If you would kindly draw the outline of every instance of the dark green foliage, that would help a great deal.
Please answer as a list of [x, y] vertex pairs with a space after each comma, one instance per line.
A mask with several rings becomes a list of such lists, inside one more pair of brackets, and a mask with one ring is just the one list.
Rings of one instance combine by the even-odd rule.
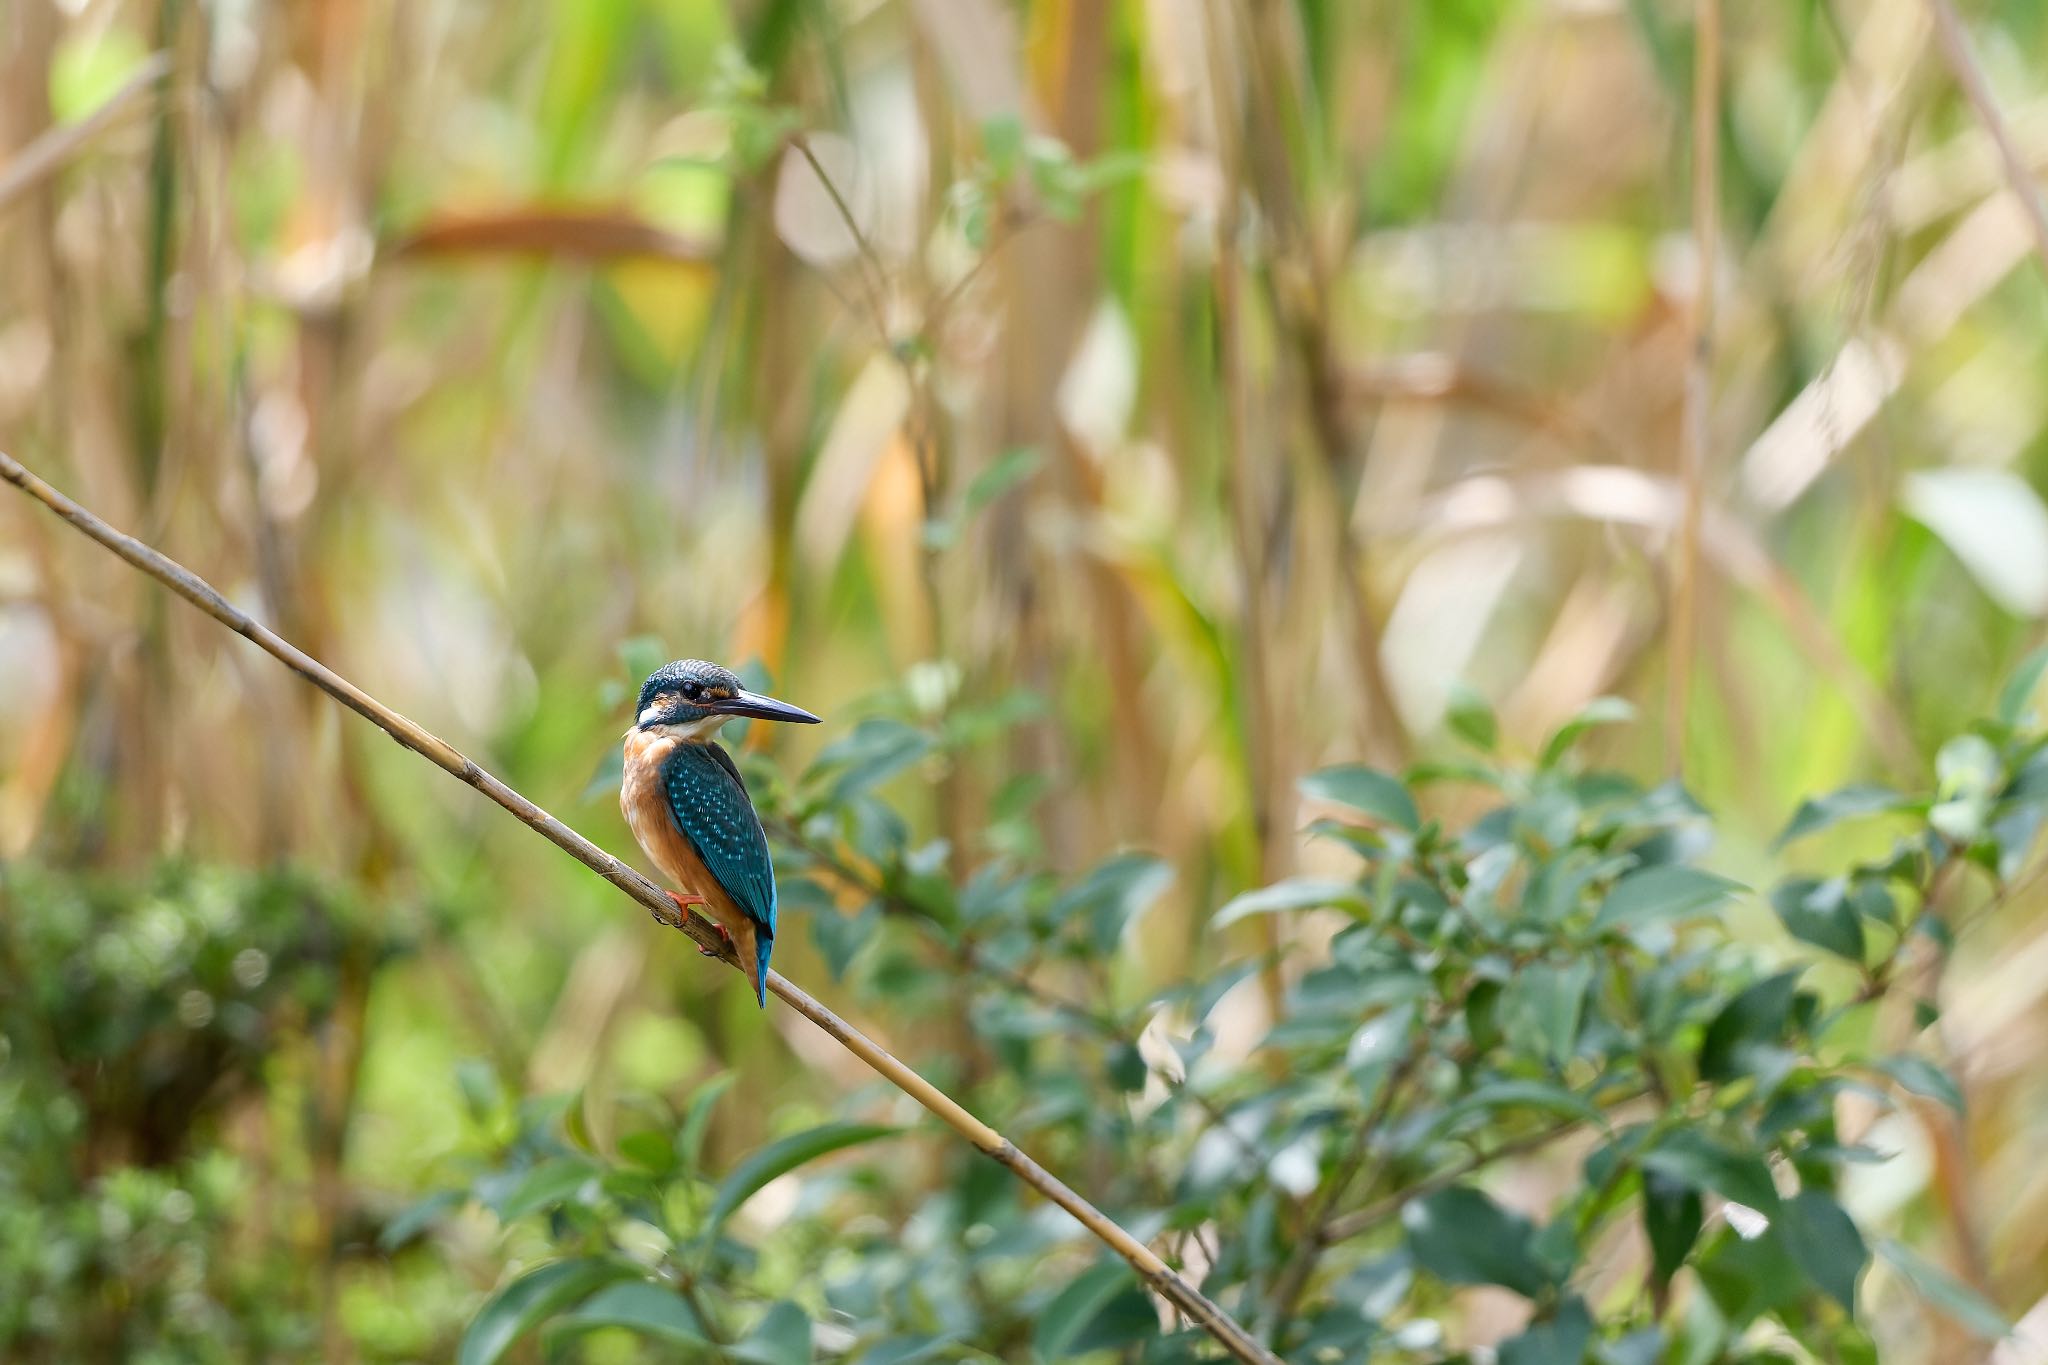
[[320, 1026], [352, 973], [366, 972], [379, 949], [299, 879], [172, 865], [142, 883], [113, 877], [72, 879], [16, 864], [0, 875], [0, 1222], [0, 1358], [228, 1361], [303, 1354], [315, 1320], [306, 1294], [278, 1294], [292, 1268], [244, 1255], [235, 1234], [257, 1212], [246, 1171], [215, 1145], [222, 1119], [263, 1084], [265, 1066], [282, 1038]]
[[[1120, 989], [1113, 970], [1123, 945], [1172, 890], [1164, 863], [1121, 853], [1065, 886], [992, 848], [964, 884], [949, 877], [947, 849], [911, 847], [881, 792], [914, 764], [959, 762], [991, 735], [903, 717], [867, 721], [792, 786], [758, 782], [797, 914], [817, 917], [816, 939], [851, 991], [966, 1021], [952, 1057], [976, 1075], [963, 1097], [1056, 1170], [1086, 1173], [1092, 1196], [1179, 1261], [1204, 1268], [1203, 1288], [1295, 1359], [1431, 1360], [1442, 1356], [1462, 1286], [1494, 1285], [1530, 1300], [1533, 1321], [1498, 1356], [1523, 1363], [1713, 1357], [1764, 1316], [1821, 1352], [1868, 1354], [1853, 1311], [1869, 1251], [1833, 1191], [1842, 1165], [1869, 1155], [1838, 1140], [1832, 1099], [1851, 1078], [1840, 1047], [1822, 1042], [1850, 1003], [1735, 948], [1715, 921], [1743, 889], [1697, 866], [1710, 823], [1684, 792], [1572, 766], [1571, 738], [1605, 715], [1593, 707], [1527, 771], [1486, 758], [1456, 771], [1494, 800], [1462, 831], [1425, 818], [1428, 790], [1358, 765], [1314, 774], [1302, 790], [1342, 814], [1316, 827], [1358, 859], [1352, 878], [1297, 878], [1239, 896], [1211, 919], [1217, 970], [1146, 992]], [[849, 1360], [917, 1360], [964, 1345], [1049, 1359], [1123, 1350], [1165, 1361], [1213, 1356], [1205, 1337], [1162, 1336], [1156, 1310], [1124, 1267], [1027, 1199], [1001, 1172], [936, 1136], [885, 1137], [894, 1129], [842, 1121], [789, 1134], [723, 1173], [649, 1134], [567, 1155], [544, 1114], [472, 1192], [507, 1221], [545, 1215], [559, 1255], [591, 1276], [583, 1306], [554, 1302], [553, 1334], [604, 1321], [679, 1342], [703, 1330], [761, 1361], [802, 1340]], [[1966, 853], [1929, 828], [1883, 863], [1786, 883], [1772, 897], [1797, 939], [1849, 960], [1883, 990], [1845, 924], [1889, 947], [1942, 865]], [[1230, 1012], [1263, 978], [1222, 941], [1246, 919], [1317, 913], [1336, 929], [1326, 949], [1298, 951], [1278, 1018], [1261, 1038], [1244, 1039]], [[1648, 1243], [1639, 1296], [1590, 1304], [1574, 1289], [1609, 1230], [1633, 1223]], [[1975, 800], [1983, 838], [2011, 814], [2006, 769], [2028, 755], [1951, 758], [1950, 800]], [[621, 1218], [651, 1221], [665, 1249], [645, 1270], [666, 1297], [625, 1297], [596, 1268], [617, 1263]], [[774, 1176], [803, 1181], [792, 1215], [771, 1229], [729, 1217]], [[1574, 1175], [1536, 1211], [1503, 1198], [1515, 1162]], [[1940, 1070], [1912, 1054], [1869, 1063], [1920, 1093], [1953, 1092]], [[1932, 812], [1939, 802], [1809, 802], [1796, 834], [1818, 829], [1813, 814]], [[711, 1324], [677, 1298], [693, 1283], [718, 1286]], [[1468, 703], [1459, 727], [1482, 755], [1494, 730]], [[1588, 1154], [1575, 1168], [1552, 1154], [1577, 1135]], [[669, 1122], [702, 1131], [703, 1098]], [[748, 1309], [749, 1285], [780, 1303]]]

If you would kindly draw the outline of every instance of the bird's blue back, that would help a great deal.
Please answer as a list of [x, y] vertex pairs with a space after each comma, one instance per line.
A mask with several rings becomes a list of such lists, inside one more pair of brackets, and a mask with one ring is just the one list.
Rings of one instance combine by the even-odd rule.
[[761, 983], [757, 991], [765, 1004], [765, 984], [776, 925], [776, 886], [765, 834], [732, 757], [714, 742], [684, 742], [674, 746], [663, 776], [668, 805], [677, 825], [712, 875], [739, 908], [756, 922]]

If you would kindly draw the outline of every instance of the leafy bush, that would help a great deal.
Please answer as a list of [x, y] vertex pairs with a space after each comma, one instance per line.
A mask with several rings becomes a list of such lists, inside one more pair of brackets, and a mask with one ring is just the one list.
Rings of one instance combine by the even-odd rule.
[[243, 1232], [262, 1211], [247, 1171], [218, 1146], [220, 1123], [266, 1084], [265, 1065], [281, 1038], [318, 1025], [332, 1009], [344, 961], [377, 951], [303, 879], [175, 864], [139, 883], [119, 877], [68, 877], [30, 867], [9, 867], [0, 885], [7, 906], [0, 941], [0, 1192], [0, 1356], [13, 1360], [233, 1361], [309, 1352], [313, 1320], [303, 1293], [277, 1292], [303, 1280], [299, 1264], [248, 1256]]
[[[1954, 1086], [1927, 1056], [1872, 1052], [1868, 1019], [1915, 943], [1945, 943], [1934, 894], [1969, 866], [1997, 885], [2033, 841], [2048, 794], [2043, 742], [2020, 729], [2022, 687], [2000, 717], [1942, 749], [1936, 790], [1913, 797], [1859, 786], [1807, 803], [1786, 834], [1804, 838], [1843, 818], [1884, 815], [1899, 827], [1888, 853], [1833, 876], [1790, 879], [1769, 898], [1791, 936], [1825, 955], [1763, 964], [1722, 927], [1746, 891], [1700, 866], [1711, 822], [1683, 791], [1576, 764], [1578, 737], [1627, 711], [1603, 702], [1566, 726], [1530, 765], [1500, 760], [1490, 717], [1467, 706], [1458, 720], [1472, 755], [1396, 778], [1356, 765], [1314, 773], [1303, 789], [1328, 812], [1311, 830], [1354, 862], [1351, 876], [1289, 879], [1235, 899], [1209, 921], [1210, 969], [1161, 988], [1141, 988], [1112, 970], [1121, 941], [1146, 929], [1171, 878], [1162, 862], [1125, 853], [1066, 886], [1009, 853], [1029, 841], [997, 824], [962, 881], [944, 844], [916, 846], [879, 789], [901, 773], [936, 778], [999, 730], [1015, 708], [922, 721], [911, 704], [863, 723], [788, 789], [763, 770], [750, 776], [784, 864], [785, 902], [847, 989], [937, 1040], [922, 1059], [980, 1113], [1077, 1184], [1292, 1360], [1444, 1360], [1480, 1286], [1524, 1304], [1496, 1359], [1511, 1365], [1688, 1360], [1874, 1359], [1857, 1300], [1873, 1242], [1841, 1206], [1844, 1170], [1884, 1158], [1843, 1121], [1851, 1094], [1887, 1101], [1892, 1084], [1955, 1104]], [[468, 1200], [498, 1216], [520, 1270], [487, 1301], [464, 1342], [464, 1361], [491, 1361], [521, 1337], [706, 1346], [768, 1365], [828, 1356], [875, 1364], [932, 1358], [1063, 1358], [1103, 1351], [1159, 1363], [1216, 1356], [1214, 1342], [1163, 1318], [1127, 1268], [958, 1142], [913, 1129], [917, 1112], [878, 1085], [840, 1118], [816, 1113], [726, 1172], [706, 1165], [703, 1138], [720, 1107], [744, 1102], [745, 1078], [726, 1073], [673, 1107], [639, 1099], [615, 1139], [596, 1141], [580, 1100], [476, 1109], [480, 1173], [466, 1189], [441, 1192], [386, 1231], [395, 1246]], [[1996, 1331], [1996, 1313], [1928, 1265], [1884, 1242], [1900, 1272], [1969, 1326]], [[1248, 920], [1287, 920], [1279, 957], [1232, 951]], [[1463, 823], [1424, 810], [1474, 810]]]

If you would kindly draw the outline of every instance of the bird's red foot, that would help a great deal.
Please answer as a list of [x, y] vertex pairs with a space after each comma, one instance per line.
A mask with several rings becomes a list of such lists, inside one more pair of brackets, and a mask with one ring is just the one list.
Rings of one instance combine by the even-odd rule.
[[[686, 920], [697, 910], [708, 908], [708, 902], [704, 897], [692, 894], [680, 894], [672, 891], [666, 893], [682, 912]], [[703, 916], [728, 944], [732, 942], [729, 932], [708, 915]], [[720, 954], [700, 946], [698, 950], [702, 956], [717, 958]]]
[[683, 922], [687, 923], [694, 911], [706, 907], [708, 903], [703, 897], [692, 894], [680, 894], [673, 891], [664, 892], [676, 905], [681, 913]]
[[[711, 920], [712, 926], [716, 930], [727, 946], [728, 952], [734, 951], [733, 941], [730, 932], [721, 924]], [[702, 956], [709, 958], [721, 958], [726, 955], [700, 946], [698, 950]]]

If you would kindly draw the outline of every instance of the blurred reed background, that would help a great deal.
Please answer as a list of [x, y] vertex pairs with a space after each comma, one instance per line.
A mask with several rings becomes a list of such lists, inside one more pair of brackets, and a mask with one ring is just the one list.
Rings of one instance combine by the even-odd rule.
[[[302, 644], [617, 851], [631, 849], [604, 776], [641, 670], [674, 654], [754, 663], [831, 725], [773, 739], [792, 767], [889, 696], [924, 714], [1023, 695], [1027, 719], [985, 761], [921, 766], [890, 787], [963, 876], [1003, 836], [1071, 872], [1126, 844], [1158, 850], [1181, 874], [1122, 974], [1142, 983], [1182, 972], [1211, 908], [1304, 862], [1295, 779], [1344, 758], [1395, 766], [1442, 752], [1445, 709], [1467, 685], [1495, 703], [1509, 747], [1527, 747], [1597, 694], [1633, 698], [1644, 720], [1600, 739], [1602, 759], [1645, 776], [1673, 770], [1725, 822], [1720, 864], [1760, 881], [1776, 866], [1768, 841], [1802, 793], [1857, 777], [1909, 780], [1988, 699], [2048, 614], [2046, 243], [1917, 0], [530, 0], [526, 1], [0, 0], [0, 445], [119, 525], [161, 545]], [[144, 869], [167, 855], [311, 872], [419, 950], [351, 966], [319, 1028], [275, 1051], [225, 1139], [288, 1196], [255, 1237], [320, 1248], [364, 1205], [414, 1189], [455, 1144], [458, 1063], [483, 1054], [532, 1091], [676, 1084], [734, 1063], [759, 1112], [862, 1076], [641, 919], [579, 869], [20, 500], [0, 501], [0, 856], [64, 869]], [[2036, 894], [1971, 927], [1945, 989], [1970, 1109], [1960, 1151], [1908, 1154], [1896, 1198], [1947, 1201], [1986, 1282], [2022, 1299], [2048, 1290], [2048, 1175], [2041, 1166], [2048, 929]], [[1970, 4], [1966, 50], [2028, 168], [2048, 161], [2048, 6]], [[342, 1340], [435, 1339], [465, 1302], [381, 1327], [387, 1268], [340, 1269]], [[1719, 42], [1712, 211], [1695, 214], [1694, 70], [1703, 31]], [[809, 939], [793, 936], [777, 962], [804, 982], [824, 977]], [[767, 1127], [740, 1112], [718, 1139], [738, 1150]]]

